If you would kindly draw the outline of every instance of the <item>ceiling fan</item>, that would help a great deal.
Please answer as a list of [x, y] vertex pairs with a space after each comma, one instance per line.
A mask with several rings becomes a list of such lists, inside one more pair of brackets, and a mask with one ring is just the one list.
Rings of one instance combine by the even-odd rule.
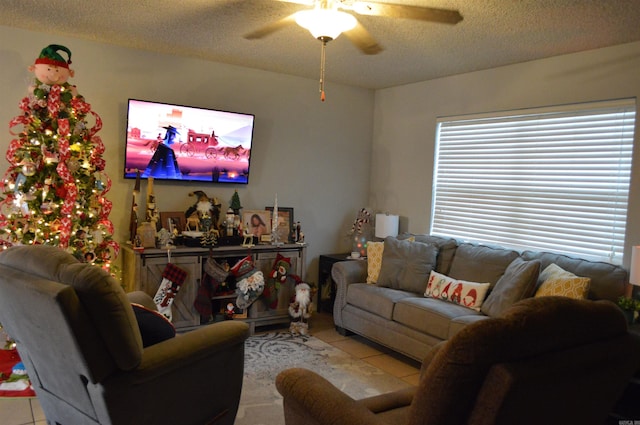
[[344, 11], [350, 11], [363, 15], [410, 19], [429, 22], [436, 22], [454, 25], [463, 19], [459, 12], [455, 10], [396, 4], [354, 0], [277, 0], [285, 2], [294, 3], [314, 7], [310, 9], [301, 10], [249, 33], [243, 36], [247, 39], [257, 39], [262, 38], [290, 25], [296, 23], [302, 27], [308, 29], [313, 36], [322, 42], [320, 87], [321, 101], [325, 100], [324, 89], [325, 49], [328, 42], [335, 39], [342, 33], [360, 50], [365, 54], [371, 55], [380, 53], [383, 49], [353, 14]]

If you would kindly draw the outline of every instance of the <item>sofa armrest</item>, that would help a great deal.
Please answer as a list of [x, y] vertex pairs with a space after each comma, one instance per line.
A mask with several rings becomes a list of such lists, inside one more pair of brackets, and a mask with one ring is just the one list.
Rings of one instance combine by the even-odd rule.
[[[217, 415], [225, 415], [227, 424], [231, 415], [235, 415], [240, 397], [243, 382], [245, 341], [249, 334], [249, 328], [246, 323], [233, 320], [208, 325], [145, 348], [140, 365], [131, 371], [120, 371], [95, 384], [87, 384], [87, 389], [93, 400], [119, 399], [118, 406], [96, 405], [96, 414], [107, 423], [147, 423], [151, 424], [208, 423]], [[176, 410], [160, 408], [166, 404], [176, 404], [183, 407]], [[151, 412], [148, 406], [152, 404], [159, 407]], [[189, 388], [183, 388], [185, 382], [189, 382]], [[184, 390], [170, 391], [171, 387]], [[202, 416], [197, 418], [192, 415]]]
[[153, 300], [153, 299], [150, 295], [143, 291], [134, 291], [126, 294], [129, 302], [133, 304], [133, 303], [141, 305], [148, 309], [153, 311], [157, 311], [157, 307]]
[[440, 350], [441, 350], [447, 342], [446, 340], [435, 345], [427, 354], [423, 360], [421, 365], [420, 376], [420, 380], [425, 374], [427, 369]]
[[323, 377], [311, 371], [299, 367], [282, 371], [276, 378], [276, 387], [283, 397], [285, 418], [286, 425], [380, 425], [385, 423], [366, 407], [338, 389]]
[[367, 261], [344, 261], [333, 264], [331, 275], [336, 284], [335, 300], [333, 310], [334, 320], [334, 324], [339, 327], [343, 327], [342, 314], [342, 310], [346, 303], [347, 286], [352, 283], [362, 283], [366, 282], [367, 272]]
[[171, 370], [180, 368], [186, 364], [194, 363], [212, 356], [238, 345], [243, 345], [249, 334], [249, 328], [246, 323], [239, 321], [225, 321], [212, 324], [181, 334], [157, 344], [148, 347], [144, 350], [142, 362], [138, 369], [140, 373], [149, 373], [153, 375], [160, 373], [165, 373]]

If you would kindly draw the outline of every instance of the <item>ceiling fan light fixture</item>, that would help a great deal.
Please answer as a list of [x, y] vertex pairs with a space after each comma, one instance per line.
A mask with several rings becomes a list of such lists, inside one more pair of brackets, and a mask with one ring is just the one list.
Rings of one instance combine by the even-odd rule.
[[297, 24], [306, 29], [317, 39], [336, 39], [341, 33], [352, 29], [357, 25], [357, 21], [355, 17], [348, 13], [339, 11], [334, 9], [325, 9], [315, 8], [317, 9], [301, 11], [295, 13], [295, 20]]

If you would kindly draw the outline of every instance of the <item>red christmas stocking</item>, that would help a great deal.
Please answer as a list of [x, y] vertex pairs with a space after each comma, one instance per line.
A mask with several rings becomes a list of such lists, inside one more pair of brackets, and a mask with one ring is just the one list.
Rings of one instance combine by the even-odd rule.
[[158, 312], [162, 314], [170, 320], [172, 320], [172, 311], [171, 306], [178, 291], [186, 278], [187, 272], [184, 270], [169, 262], [162, 273], [163, 278], [157, 291], [154, 297], [154, 302], [157, 306]]
[[277, 308], [278, 302], [278, 294], [281, 284], [285, 283], [291, 266], [290, 259], [285, 257], [278, 253], [274, 263], [274, 264], [266, 282], [265, 288], [262, 295], [265, 302], [269, 308], [273, 309]]

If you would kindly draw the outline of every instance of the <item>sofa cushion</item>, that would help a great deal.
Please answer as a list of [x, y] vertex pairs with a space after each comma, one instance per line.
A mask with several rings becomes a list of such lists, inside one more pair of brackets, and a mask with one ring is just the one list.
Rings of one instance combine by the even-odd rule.
[[384, 287], [388, 287], [422, 294], [425, 290], [430, 273], [435, 267], [438, 252], [435, 246], [417, 242], [412, 242], [400, 240], [394, 237], [387, 237], [384, 242], [381, 271], [378, 278], [377, 285]]
[[535, 294], [535, 297], [550, 296], [563, 296], [576, 299], [586, 299], [589, 293], [590, 279], [585, 277], [580, 277], [563, 269], [555, 264], [551, 264], [544, 269], [539, 278], [542, 282]]
[[382, 317], [388, 320], [392, 320], [394, 306], [397, 301], [409, 297], [415, 297], [415, 294], [404, 291], [391, 289], [363, 283], [357, 283], [348, 285], [346, 299], [346, 303]]
[[498, 281], [482, 305], [481, 311], [488, 316], [498, 316], [508, 309], [514, 303], [524, 298], [531, 297], [534, 293], [537, 285], [541, 264], [539, 260], [526, 261], [518, 257], [508, 266], [504, 274]]
[[384, 246], [384, 242], [379, 242], [369, 241], [367, 245], [367, 283], [376, 283], [378, 280], [382, 263], [382, 258]]
[[430, 297], [457, 304], [479, 311], [490, 285], [489, 283], [480, 283], [457, 280], [436, 272], [432, 271], [430, 275], [424, 295]]
[[434, 336], [440, 339], [447, 339], [449, 334], [449, 329], [451, 320], [457, 317], [472, 315], [480, 315], [480, 313], [473, 310], [457, 304], [445, 302], [433, 298], [413, 297], [406, 297], [397, 301], [393, 312], [393, 320], [410, 328], [426, 334]]
[[169, 339], [175, 337], [176, 333], [174, 325], [163, 315], [140, 304], [131, 303], [138, 325], [142, 337], [143, 347], [147, 347]]
[[440, 273], [447, 275], [449, 274], [451, 265], [453, 259], [458, 245], [456, 240], [452, 238], [436, 236], [425, 234], [418, 234], [404, 233], [396, 237], [401, 240], [408, 240], [412, 239], [414, 241], [433, 245], [438, 248], [438, 256], [435, 270]]
[[451, 267], [449, 275], [459, 280], [463, 280], [475, 282], [488, 282], [493, 286], [498, 281], [512, 261], [520, 255], [516, 251], [507, 249], [463, 243], [458, 246]]
[[555, 264], [568, 271], [582, 277], [589, 277], [591, 281], [589, 292], [589, 299], [606, 299], [615, 302], [619, 297], [625, 293], [626, 286], [628, 283], [628, 273], [626, 269], [621, 266], [614, 265], [609, 263], [585, 260], [579, 258], [575, 258], [560, 254], [546, 252], [524, 251], [521, 255], [525, 260], [537, 259], [541, 261], [543, 270], [550, 264]]

